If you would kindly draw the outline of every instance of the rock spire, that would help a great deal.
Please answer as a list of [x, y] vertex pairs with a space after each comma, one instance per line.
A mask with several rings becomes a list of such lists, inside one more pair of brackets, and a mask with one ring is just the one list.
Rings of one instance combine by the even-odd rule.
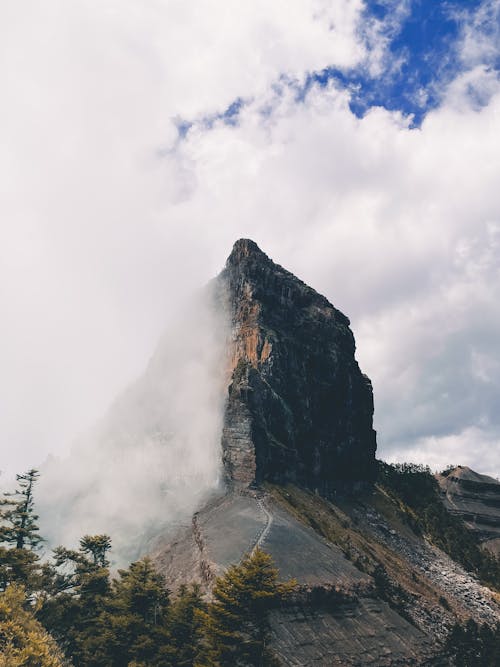
[[273, 261], [250, 239], [241, 239], [236, 242], [223, 270], [216, 280], [226, 296], [231, 324], [230, 357], [230, 377], [222, 438], [224, 469], [229, 486], [243, 488], [266, 481], [280, 483], [293, 482], [327, 495], [339, 490], [373, 480], [375, 463], [376, 435], [372, 427], [373, 399], [371, 382], [360, 370], [355, 358], [355, 344], [349, 320], [325, 298]]

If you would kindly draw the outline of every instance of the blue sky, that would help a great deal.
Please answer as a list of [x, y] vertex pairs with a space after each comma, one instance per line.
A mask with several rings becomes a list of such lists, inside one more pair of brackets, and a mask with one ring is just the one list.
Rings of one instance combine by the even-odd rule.
[[[447, 85], [468, 67], [461, 57], [465, 27], [475, 20], [478, 32], [498, 43], [499, 20], [498, 5], [480, 0], [365, 0], [359, 31], [369, 52], [373, 47], [373, 26], [377, 24], [377, 38], [386, 40], [384, 57], [379, 71], [375, 73], [362, 62], [353, 67], [337, 67], [326, 63], [324, 68], [306, 73], [305, 78], [299, 81], [291, 80], [286, 76], [281, 78], [277, 85], [292, 85], [297, 88], [297, 99], [302, 101], [312, 85], [326, 86], [332, 82], [350, 92], [350, 109], [360, 118], [372, 107], [380, 106], [392, 111], [398, 111], [411, 118], [411, 127], [419, 127], [428, 112], [438, 107]], [[237, 97], [224, 109], [203, 118], [202, 122], [208, 129], [219, 120], [235, 126], [240, 111], [251, 98]], [[482, 64], [497, 75], [500, 70], [500, 53], [498, 48], [483, 58]], [[178, 125], [181, 138], [192, 125], [192, 120], [181, 120]], [[476, 101], [478, 105], [484, 104], [487, 100], [479, 96]]]
[[[481, 0], [412, 0], [407, 3], [408, 10], [401, 23], [391, 30], [387, 59], [389, 63], [396, 64], [394, 68], [390, 67], [378, 77], [372, 78], [354, 73], [353, 77], [348, 73], [345, 78], [346, 84], [359, 86], [359, 93], [353, 97], [352, 110], [361, 115], [371, 105], [380, 105], [391, 110], [399, 110], [403, 113], [414, 115], [415, 124], [419, 125], [426, 113], [440, 103], [443, 87], [457, 75], [463, 65], [460, 61], [458, 49], [461, 39], [465, 19], [481, 5]], [[395, 3], [367, 1], [367, 13], [378, 18], [383, 22], [387, 20]]]

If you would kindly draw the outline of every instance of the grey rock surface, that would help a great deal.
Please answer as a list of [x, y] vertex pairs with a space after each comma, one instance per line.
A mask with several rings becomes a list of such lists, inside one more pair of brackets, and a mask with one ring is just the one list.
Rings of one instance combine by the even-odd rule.
[[[392, 529], [383, 517], [373, 509], [367, 509], [357, 515], [358, 525], [367, 534], [371, 534], [376, 540], [390, 548], [391, 552], [399, 555], [411, 566], [415, 568], [429, 582], [433, 589], [454, 602], [456, 611], [460, 612], [462, 618], [473, 618], [478, 624], [485, 623], [493, 625], [500, 621], [500, 608], [492, 591], [479, 583], [475, 576], [467, 571], [442, 551], [424, 539], [414, 537], [410, 539]], [[432, 609], [413, 604], [408, 611], [423, 628], [434, 634], [445, 638], [451, 619], [442, 611], [437, 616]]]
[[280, 572], [280, 579], [296, 579], [298, 583], [297, 597], [271, 614], [272, 644], [283, 665], [421, 665], [431, 654], [435, 647], [434, 639], [395, 611], [385, 602], [376, 598], [372, 578], [358, 569], [343, 553], [339, 547], [323, 539], [313, 530], [300, 522], [265, 492], [249, 490], [243, 493], [232, 493], [215, 499], [195, 515], [192, 524], [184, 529], [175, 540], [160, 546], [152, 558], [173, 589], [185, 583], [200, 582], [208, 596], [215, 577], [259, 545], [271, 555]]
[[480, 541], [496, 555], [500, 556], [500, 482], [491, 477], [477, 473], [466, 466], [457, 466], [456, 468], [440, 473], [437, 477], [445, 507], [453, 514], [460, 517], [477, 536]]
[[401, 617], [384, 602], [371, 598], [362, 598], [356, 601], [336, 603], [335, 609], [313, 608], [303, 605], [294, 605], [271, 614], [271, 624], [275, 651], [284, 664], [292, 666], [326, 665], [370, 665], [378, 667], [401, 665], [422, 665], [426, 653], [432, 653], [432, 643], [414, 626]]
[[[237, 563], [258, 545], [270, 554], [284, 579], [296, 578], [302, 586], [337, 586], [368, 585], [371, 579], [359, 571], [345, 557], [338, 547], [327, 542], [280, 507], [262, 492], [250, 490], [244, 493], [231, 493], [215, 500], [194, 516], [193, 523], [179, 534], [178, 538], [164, 546], [160, 545], [154, 556], [157, 566], [166, 575], [168, 582], [185, 583], [201, 579], [208, 591], [213, 579], [202, 576], [201, 566], [215, 575], [221, 574], [230, 564]], [[204, 559], [205, 565], [199, 566]]]

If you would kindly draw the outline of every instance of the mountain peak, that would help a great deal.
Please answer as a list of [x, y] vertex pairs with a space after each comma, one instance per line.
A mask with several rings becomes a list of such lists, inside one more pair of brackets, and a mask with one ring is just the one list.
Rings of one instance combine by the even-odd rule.
[[349, 320], [324, 297], [281, 266], [275, 263], [250, 239], [240, 239], [235, 244], [224, 269], [218, 279], [227, 298], [232, 333], [229, 352], [231, 374], [225, 413], [222, 444], [225, 473], [229, 486], [240, 488], [266, 481], [282, 482], [291, 481], [329, 495], [337, 489], [370, 481], [374, 475], [375, 433], [372, 426], [373, 402], [371, 383], [361, 372], [354, 357], [355, 346]]
[[226, 265], [238, 265], [243, 259], [251, 257], [263, 259], [269, 259], [265, 254], [253, 240], [245, 238], [239, 238], [234, 244], [231, 253], [228, 258]]

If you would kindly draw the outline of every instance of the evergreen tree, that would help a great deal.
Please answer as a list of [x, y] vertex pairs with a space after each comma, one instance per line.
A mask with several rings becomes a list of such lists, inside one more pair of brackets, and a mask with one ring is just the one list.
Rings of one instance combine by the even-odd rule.
[[2, 540], [20, 549], [26, 548], [28, 546], [33, 549], [37, 547], [42, 540], [38, 533], [39, 527], [35, 524], [39, 517], [34, 512], [34, 499], [33, 494], [34, 486], [39, 477], [39, 471], [32, 469], [25, 473], [16, 475], [18, 489], [12, 493], [4, 494], [3, 506], [7, 508], [2, 514], [2, 519], [8, 523], [2, 530]]
[[231, 566], [224, 575], [217, 580], [213, 589], [213, 601], [206, 612], [202, 613], [206, 639], [206, 646], [197, 663], [200, 667], [229, 667], [244, 666], [265, 667], [277, 664], [267, 645], [269, 636], [268, 613], [272, 606], [294, 589], [296, 582], [278, 583], [278, 571], [273, 565], [271, 557], [257, 548], [252, 554], [246, 556], [240, 565]]
[[82, 537], [79, 550], [72, 550], [61, 547], [54, 549], [54, 564], [48, 568], [45, 601], [39, 613], [39, 618], [64, 649], [76, 667], [105, 664], [94, 660], [93, 655], [102, 630], [99, 619], [109, 604], [111, 589], [107, 555], [111, 545], [110, 538], [104, 535]]
[[20, 585], [12, 584], [4, 592], [0, 593], [0, 667], [63, 667], [62, 656], [55, 642], [35, 618], [30, 607], [26, 607], [26, 592]]
[[166, 657], [170, 656], [173, 665], [180, 667], [193, 667], [196, 663], [196, 658], [200, 651], [203, 634], [202, 612], [206, 612], [207, 605], [202, 598], [199, 585], [196, 584], [190, 587], [182, 585], [176, 598], [171, 604], [168, 619], [169, 643], [160, 654]]
[[80, 541], [80, 549], [81, 553], [92, 557], [95, 566], [103, 568], [109, 566], [109, 562], [106, 555], [111, 548], [111, 539], [105, 534], [91, 536], [86, 534]]
[[270, 556], [258, 549], [216, 581], [211, 603], [204, 602], [199, 586], [181, 587], [175, 599], [171, 602], [164, 577], [157, 572], [149, 558], [144, 558], [119, 571], [116, 578], [111, 580], [109, 570], [110, 538], [106, 535], [85, 535], [80, 541], [79, 549], [55, 548], [52, 561], [40, 565], [36, 549], [41, 541], [34, 511], [33, 489], [39, 475], [35, 469], [17, 477], [19, 487], [13, 494], [6, 494], [0, 505], [0, 614], [0, 667], [60, 667], [64, 662], [55, 641], [74, 667], [243, 667], [269, 667], [276, 664], [268, 647], [269, 633], [268, 612], [280, 599], [294, 589], [294, 582], [280, 583]]
[[21, 583], [26, 587], [28, 594], [36, 585], [36, 581], [39, 565], [39, 559], [36, 550], [42, 541], [37, 523], [38, 517], [34, 511], [34, 486], [39, 477], [38, 470], [32, 469], [25, 473], [16, 475], [18, 487], [13, 493], [4, 493], [4, 497], [0, 502], [0, 590], [5, 590], [10, 583], [17, 582]]
[[118, 570], [118, 578], [112, 582], [112, 594], [107, 608], [98, 619], [98, 634], [95, 638], [94, 655], [102, 655], [102, 665], [108, 667], [119, 667], [131, 664], [163, 665], [157, 655], [168, 642], [167, 615], [169, 604], [169, 593], [163, 576], [156, 571], [150, 559], [146, 557], [131, 564], [127, 570]]
[[0, 591], [5, 591], [9, 585], [16, 582], [22, 584], [29, 595], [38, 587], [39, 563], [39, 556], [34, 552], [29, 550], [0, 546]]

